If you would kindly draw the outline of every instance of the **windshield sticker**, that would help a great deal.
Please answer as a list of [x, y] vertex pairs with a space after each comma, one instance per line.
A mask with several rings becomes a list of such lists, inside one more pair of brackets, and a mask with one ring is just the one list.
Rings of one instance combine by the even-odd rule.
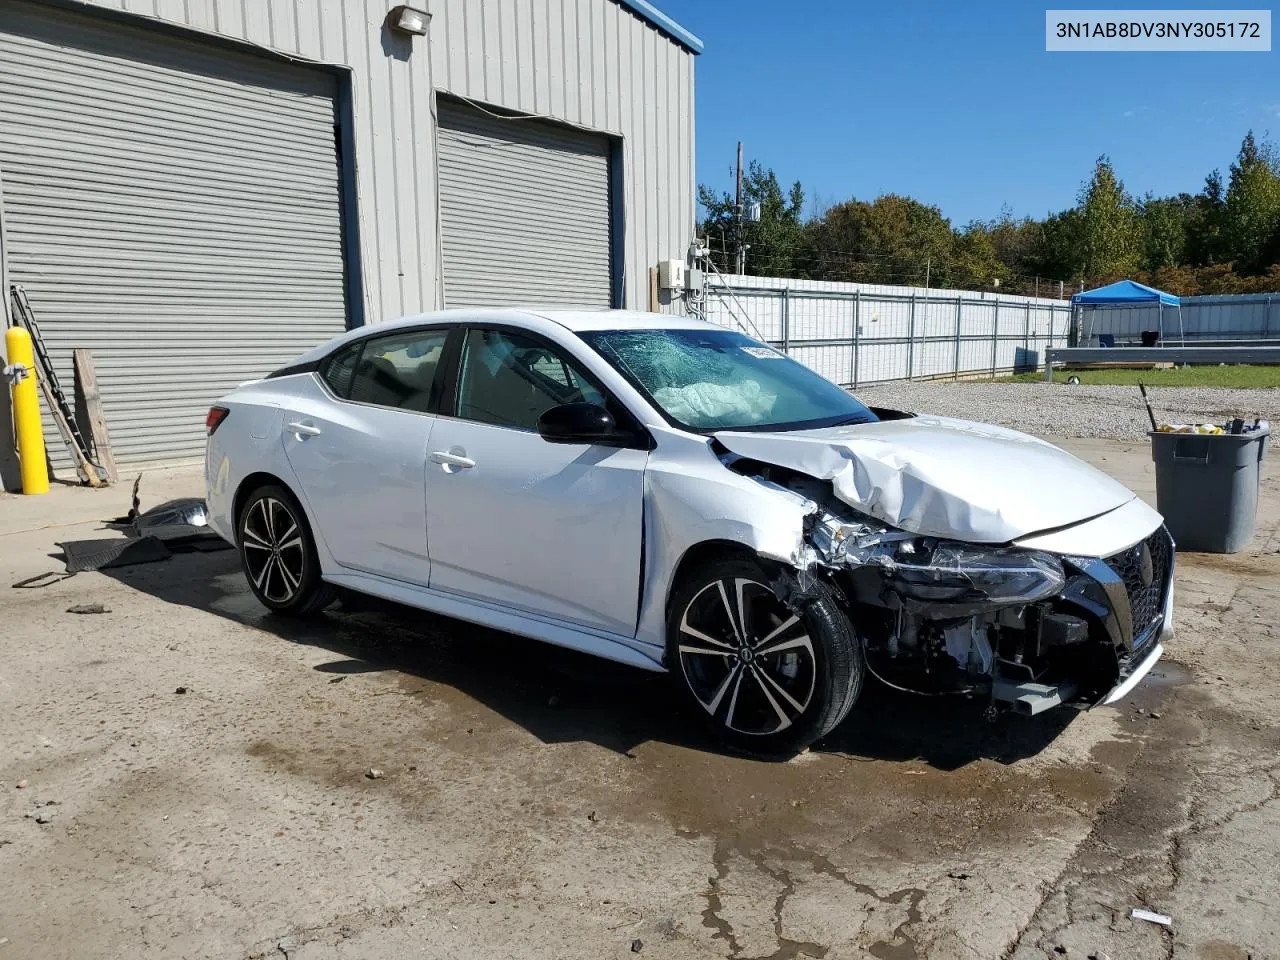
[[742, 346], [741, 350], [751, 356], [763, 359], [782, 359], [784, 355], [770, 348], [761, 346]]

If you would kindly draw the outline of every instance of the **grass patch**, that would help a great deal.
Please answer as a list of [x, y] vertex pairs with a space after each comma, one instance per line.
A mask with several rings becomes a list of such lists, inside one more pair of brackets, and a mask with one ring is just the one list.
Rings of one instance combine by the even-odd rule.
[[[1149, 386], [1245, 388], [1280, 388], [1280, 366], [1244, 365], [1198, 365], [1178, 368], [1150, 369], [1134, 369], [1112, 368], [1063, 371], [1055, 370], [1053, 376], [1054, 383], [1065, 383], [1070, 376], [1078, 376], [1082, 385], [1136, 385], [1140, 382]], [[1043, 382], [1043, 371], [1002, 378], [999, 382]]]

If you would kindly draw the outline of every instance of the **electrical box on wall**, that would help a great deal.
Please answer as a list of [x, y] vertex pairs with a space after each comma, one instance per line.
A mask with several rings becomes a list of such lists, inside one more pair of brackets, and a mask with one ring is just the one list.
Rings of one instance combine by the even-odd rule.
[[665, 290], [682, 291], [686, 288], [686, 263], [682, 260], [671, 259], [659, 262], [659, 287]]

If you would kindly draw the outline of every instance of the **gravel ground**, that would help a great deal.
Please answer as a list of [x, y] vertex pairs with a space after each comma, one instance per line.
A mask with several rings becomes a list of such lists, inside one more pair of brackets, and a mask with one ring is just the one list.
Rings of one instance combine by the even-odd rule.
[[[1141, 439], [1150, 428], [1138, 389], [1127, 386], [1076, 386], [1036, 383], [946, 382], [936, 381], [886, 384], [859, 388], [857, 397], [872, 405], [989, 422], [1043, 436], [1110, 439]], [[1234, 416], [1280, 421], [1280, 389], [1165, 388], [1149, 392], [1158, 420], [1220, 423]]]

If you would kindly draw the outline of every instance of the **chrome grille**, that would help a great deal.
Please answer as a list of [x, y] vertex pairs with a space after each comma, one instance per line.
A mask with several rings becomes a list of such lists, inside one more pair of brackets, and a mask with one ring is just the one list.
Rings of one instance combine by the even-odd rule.
[[1144, 541], [1106, 559], [1107, 565], [1123, 582], [1130, 606], [1135, 647], [1142, 644], [1153, 626], [1159, 623], [1163, 613], [1173, 555], [1173, 544], [1167, 531], [1163, 526]]

